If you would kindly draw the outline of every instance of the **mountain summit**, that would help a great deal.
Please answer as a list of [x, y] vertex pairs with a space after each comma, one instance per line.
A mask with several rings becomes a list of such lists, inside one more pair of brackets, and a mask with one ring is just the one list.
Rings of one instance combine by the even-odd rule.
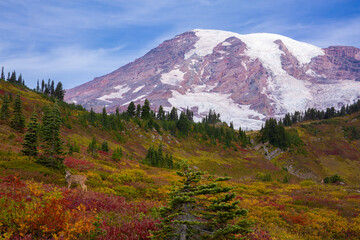
[[95, 79], [72, 89], [66, 90], [65, 101], [81, 104], [88, 109], [92, 108], [99, 112], [105, 105], [109, 112], [114, 111], [118, 107], [124, 110], [131, 101], [141, 102], [148, 98], [155, 110], [161, 105], [167, 110], [174, 106], [179, 109], [188, 108], [194, 111], [196, 119], [200, 119], [212, 109], [221, 114], [222, 120], [234, 123], [235, 127], [241, 127], [249, 129], [259, 129], [267, 117], [283, 117], [287, 112], [302, 111], [310, 107], [321, 109], [332, 107], [338, 108], [345, 104], [349, 104], [360, 98], [360, 49], [354, 47], [338, 46], [332, 46], [324, 49], [276, 34], [260, 33], [243, 35], [227, 31], [195, 29], [184, 33], [164, 42], [140, 58], [104, 76]]

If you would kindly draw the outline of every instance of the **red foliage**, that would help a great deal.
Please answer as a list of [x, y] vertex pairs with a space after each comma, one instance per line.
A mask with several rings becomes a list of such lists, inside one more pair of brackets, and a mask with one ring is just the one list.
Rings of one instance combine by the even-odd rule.
[[296, 195], [298, 196], [293, 196], [293, 200], [295, 204], [299, 204], [298, 203], [313, 207], [326, 207], [331, 208], [338, 209], [341, 202], [337, 200], [335, 200], [324, 198], [319, 198], [312, 196], [300, 195]]
[[109, 240], [107, 239], [132, 240], [145, 239], [149, 239], [150, 234], [149, 231], [154, 231], [158, 230], [157, 226], [155, 225], [160, 222], [159, 221], [148, 218], [144, 218], [140, 220], [138, 219], [132, 220], [134, 221], [124, 223], [122, 226], [118, 227], [113, 226], [109, 226], [105, 223], [103, 223], [103, 227], [102, 229], [106, 231], [106, 235], [101, 237], [100, 239]]
[[98, 154], [99, 152], [100, 154], [105, 156], [109, 156], [109, 153], [101, 150], [98, 150]]
[[70, 168], [73, 168], [81, 170], [86, 170], [94, 168], [94, 164], [86, 160], [71, 158], [73, 157], [66, 157], [64, 161], [64, 165]]
[[351, 196], [346, 196], [345, 199], [360, 199], [360, 195], [349, 195]]
[[259, 229], [255, 229], [254, 232], [247, 235], [246, 234], [247, 239], [254, 240], [271, 240], [272, 238], [270, 234], [266, 231], [261, 230]]
[[99, 211], [103, 211], [108, 212], [112, 211], [120, 213], [126, 215], [134, 215], [141, 212], [145, 214], [149, 212], [150, 209], [157, 205], [153, 202], [148, 202], [144, 201], [140, 202], [127, 202], [124, 197], [104, 194], [95, 192], [84, 192], [80, 190], [75, 191], [65, 190], [64, 197], [68, 200], [69, 204], [69, 208], [73, 209], [77, 207], [81, 204], [85, 205], [86, 209], [96, 209]]
[[288, 222], [294, 224], [298, 224], [304, 226], [308, 224], [308, 219], [306, 214], [302, 212], [300, 213], [284, 213], [280, 215]]

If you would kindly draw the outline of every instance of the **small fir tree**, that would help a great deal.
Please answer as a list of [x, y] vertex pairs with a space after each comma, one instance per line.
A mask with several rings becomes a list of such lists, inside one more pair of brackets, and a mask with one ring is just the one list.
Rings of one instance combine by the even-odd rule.
[[9, 104], [10, 102], [7, 94], [5, 94], [3, 101], [3, 102], [0, 112], [0, 117], [2, 120], [6, 120], [9, 119], [10, 115]]
[[109, 151], [108, 142], [107, 141], [103, 141], [102, 145], [101, 146], [101, 150], [107, 152]]
[[101, 121], [103, 128], [108, 129], [108, 116], [106, 110], [106, 109], [104, 106], [102, 112], [101, 117]]
[[171, 110], [171, 111], [168, 117], [168, 120], [173, 121], [177, 121], [178, 119], [178, 115], [177, 110], [174, 106]]
[[4, 67], [2, 65], [2, 68], [0, 80], [5, 81]]
[[119, 147], [120, 148], [116, 148], [113, 153], [111, 159], [117, 162], [120, 161], [123, 156], [123, 153], [121, 148]]
[[130, 117], [134, 117], [135, 115], [135, 106], [134, 102], [131, 101], [127, 109], [127, 115]]
[[93, 112], [93, 108], [92, 107], [88, 116], [88, 119], [91, 125], [94, 126], [95, 126], [96, 119], [96, 115], [94, 111]]
[[163, 107], [164, 106], [160, 105], [157, 116], [157, 119], [161, 120], [165, 120], [165, 111], [164, 113]]
[[141, 105], [139, 104], [137, 104], [136, 111], [136, 117], [139, 118], [141, 117]]
[[35, 113], [31, 116], [27, 131], [24, 138], [23, 148], [22, 151], [25, 155], [30, 156], [36, 157], [38, 153], [38, 148], [37, 150], [38, 142], [38, 132], [39, 126], [37, 121], [37, 117]]
[[24, 116], [22, 112], [22, 104], [21, 99], [19, 94], [18, 94], [15, 100], [14, 104], [13, 117], [11, 121], [11, 127], [16, 130], [20, 132], [22, 132], [25, 126], [25, 120]]
[[93, 155], [94, 156], [98, 155], [97, 154], [98, 145], [96, 140], [95, 136], [94, 136], [88, 146], [87, 152]]
[[190, 131], [191, 125], [189, 124], [191, 124], [188, 118], [187, 118], [185, 113], [183, 112], [181, 112], [180, 117], [176, 124], [177, 128], [184, 136], [187, 136], [189, 131]]
[[[219, 186], [217, 182], [228, 180], [228, 178], [219, 178], [214, 181], [212, 176], [207, 176], [204, 172], [195, 170], [185, 167], [184, 172], [177, 172], [183, 179], [179, 181], [182, 185], [172, 190], [168, 207], [161, 208], [160, 213], [163, 218], [160, 225], [161, 229], [153, 234], [153, 239], [185, 240], [188, 239], [217, 239], [222, 240], [235, 238], [235, 235], [244, 234], [251, 232], [252, 223], [245, 218], [247, 211], [238, 207], [238, 201], [234, 201], [236, 194], [228, 192], [233, 188]], [[234, 220], [239, 217], [242, 218], [236, 222]]]
[[44, 155], [39, 158], [38, 162], [46, 166], [59, 169], [63, 168], [63, 157], [62, 159], [63, 151], [62, 153], [63, 147], [63, 143], [60, 137], [61, 119], [61, 115], [57, 103], [55, 103], [52, 108], [45, 107], [42, 120], [42, 128], [41, 126], [42, 138], [43, 143], [42, 147], [44, 151]]
[[150, 112], [150, 102], [146, 99], [143, 106], [142, 105], [141, 118], [144, 119], [149, 119], [151, 115]]

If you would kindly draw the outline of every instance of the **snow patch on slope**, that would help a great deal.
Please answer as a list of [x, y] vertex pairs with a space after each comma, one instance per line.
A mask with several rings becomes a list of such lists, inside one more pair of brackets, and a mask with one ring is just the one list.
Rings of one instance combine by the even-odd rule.
[[260, 119], [265, 119], [265, 116], [253, 110], [251, 110], [249, 105], [241, 105], [237, 104], [230, 98], [230, 94], [224, 94], [212, 92], [202, 92], [204, 91], [209, 91], [201, 86], [194, 88], [192, 92], [187, 92], [183, 95], [176, 91], [172, 90], [172, 97], [168, 99], [169, 103], [173, 106], [179, 109], [186, 107], [193, 108], [197, 108], [197, 112], [200, 116], [195, 116], [194, 119], [196, 121], [201, 121], [201, 116], [205, 116], [211, 108], [221, 115], [221, 120], [227, 122], [233, 122], [235, 128], [241, 127], [245, 129], [260, 129], [264, 122]]
[[117, 85], [119, 86], [115, 86], [114, 89], [119, 90], [111, 93], [103, 96], [96, 99], [104, 101], [111, 103], [113, 102], [107, 99], [121, 98], [123, 94], [127, 93], [130, 89], [127, 85]]
[[160, 79], [163, 84], [173, 85], [177, 86], [184, 78], [184, 74], [186, 74], [178, 69], [175, 69], [167, 73], [162, 74], [162, 75]]
[[145, 87], [145, 85], [141, 85], [143, 86], [140, 86], [134, 90], [133, 89], [133, 93], [137, 93], [138, 92]]

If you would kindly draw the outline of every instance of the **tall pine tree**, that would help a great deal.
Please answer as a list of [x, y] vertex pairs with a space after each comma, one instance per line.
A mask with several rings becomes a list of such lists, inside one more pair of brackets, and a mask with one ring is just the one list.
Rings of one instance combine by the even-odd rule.
[[0, 80], [6, 81], [5, 80], [4, 67], [2, 67], [1, 75]]
[[45, 155], [38, 161], [47, 166], [55, 168], [63, 168], [63, 160], [61, 156], [63, 155], [62, 148], [63, 150], [63, 143], [60, 138], [61, 116], [57, 103], [55, 103], [51, 109], [47, 107], [44, 110], [44, 114], [42, 120], [42, 132], [43, 148]]
[[142, 105], [141, 118], [144, 119], [149, 119], [151, 115], [150, 114], [150, 102], [146, 99], [143, 106]]
[[37, 121], [37, 117], [35, 113], [31, 116], [27, 131], [24, 138], [23, 149], [21, 150], [25, 155], [30, 156], [36, 157], [38, 153], [38, 148], [37, 150], [38, 142], [38, 132], [39, 126]]

